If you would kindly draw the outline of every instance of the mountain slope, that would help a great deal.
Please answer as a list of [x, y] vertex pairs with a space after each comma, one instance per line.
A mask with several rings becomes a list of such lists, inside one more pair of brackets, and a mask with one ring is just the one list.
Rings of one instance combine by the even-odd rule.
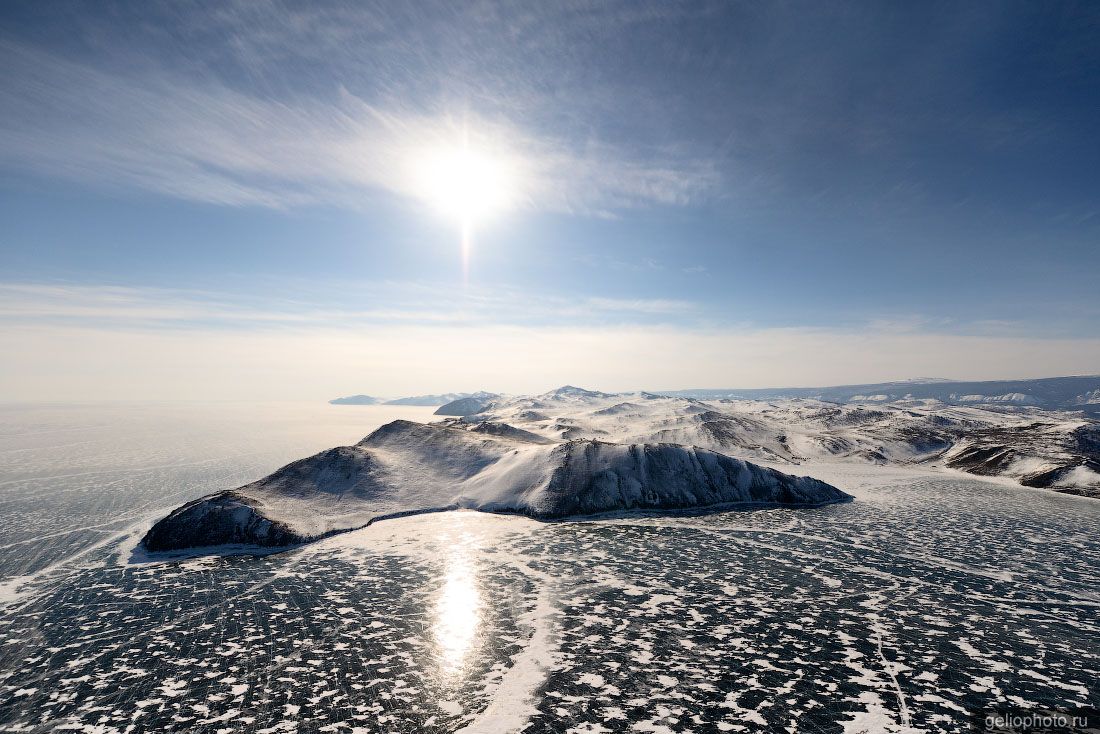
[[400, 398], [386, 401], [385, 405], [399, 405], [431, 407], [445, 405], [454, 401], [464, 399], [489, 399], [497, 396], [492, 393], [481, 391], [474, 393], [452, 393], [424, 395]]
[[758, 401], [661, 396], [647, 393], [606, 394], [568, 386], [535, 396], [494, 399], [477, 407], [477, 412], [428, 425], [395, 420], [353, 446], [335, 448], [289, 465], [259, 481], [189, 503], [155, 525], [144, 540], [150, 550], [235, 543], [280, 546], [363, 526], [385, 515], [455, 508], [521, 513], [543, 519], [626, 510], [681, 510], [756, 503], [805, 505], [844, 500], [841, 490], [812, 479], [796, 477], [743, 461], [749, 459], [782, 467], [813, 461], [926, 466], [1008, 478], [1025, 485], [1100, 498], [1100, 424], [1080, 414], [991, 404], [956, 406], [929, 401], [908, 401], [902, 404], [844, 405], [807, 399]]
[[555, 397], [552, 393], [496, 401], [466, 420], [487, 420], [506, 423], [555, 440], [593, 439], [623, 443], [669, 442], [696, 446], [778, 465], [794, 465], [807, 461], [827, 461], [944, 466], [986, 476], [1003, 476], [1029, 486], [1100, 497], [1100, 423], [1081, 414], [993, 404], [954, 406], [931, 401], [908, 401], [897, 404], [839, 404], [807, 399], [756, 401], [727, 399], [713, 400], [636, 393], [604, 396], [590, 392], [579, 399], [572, 391], [567, 397]]
[[539, 520], [606, 512], [689, 510], [755, 504], [816, 505], [848, 499], [842, 491], [812, 478], [791, 476], [701, 448], [661, 443], [621, 445], [587, 439], [559, 442], [499, 423], [422, 424], [395, 420], [353, 446], [334, 448], [291, 464], [257, 482], [188, 503], [154, 525], [142, 542], [152, 551], [227, 544], [288, 545], [363, 526], [385, 515], [454, 508], [526, 514]]
[[435, 415], [448, 416], [464, 416], [471, 415], [484, 411], [491, 403], [492, 399], [499, 396], [487, 394], [483, 396], [471, 396], [457, 399], [440, 406], [434, 413]]

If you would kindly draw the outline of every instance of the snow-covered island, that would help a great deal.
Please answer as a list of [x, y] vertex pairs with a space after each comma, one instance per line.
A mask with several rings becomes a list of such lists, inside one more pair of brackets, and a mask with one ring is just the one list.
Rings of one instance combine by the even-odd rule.
[[459, 420], [427, 425], [400, 419], [381, 427], [354, 446], [337, 447], [291, 464], [252, 484], [198, 499], [178, 509], [154, 525], [142, 541], [147, 550], [158, 551], [230, 544], [286, 546], [365, 526], [378, 519], [437, 510], [466, 509], [519, 514], [545, 520], [631, 511], [680, 511], [762, 506], [816, 506], [850, 499], [844, 492], [816, 479], [789, 475], [700, 447], [666, 443], [616, 443], [592, 439], [553, 439], [497, 422], [470, 423]]
[[849, 499], [842, 490], [811, 477], [796, 476], [799, 464], [819, 462], [920, 465], [1011, 479], [1026, 485], [1100, 497], [1100, 424], [1078, 414], [1023, 408], [949, 406], [931, 400], [876, 406], [830, 404], [815, 400], [708, 400], [643, 393], [609, 394], [567, 386], [538, 396], [484, 398], [440, 409], [441, 413], [468, 413], [427, 424], [398, 420], [380, 428], [355, 445], [335, 448], [293, 463], [254, 483], [194, 500], [155, 524], [142, 542], [153, 551], [228, 544], [290, 545], [361, 527], [389, 516], [452, 509], [516, 513], [543, 520], [635, 511], [662, 512], [760, 506], [815, 506]]

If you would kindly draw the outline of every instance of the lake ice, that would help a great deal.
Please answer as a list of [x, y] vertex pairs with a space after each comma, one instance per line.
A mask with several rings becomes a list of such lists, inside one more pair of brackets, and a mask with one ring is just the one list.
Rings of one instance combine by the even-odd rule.
[[263, 556], [193, 556], [149, 562], [134, 546], [151, 522], [188, 499], [258, 478], [291, 460], [330, 446], [352, 443], [389, 419], [430, 420], [431, 408], [242, 404], [0, 407], [0, 555], [0, 727], [6, 730], [266, 732], [523, 731], [966, 731], [968, 712], [997, 708], [1100, 706], [1100, 577], [1100, 502], [951, 474], [871, 466], [805, 465], [800, 469], [856, 496], [852, 503], [816, 508], [553, 523], [470, 512], [451, 512], [392, 520], [286, 552]]

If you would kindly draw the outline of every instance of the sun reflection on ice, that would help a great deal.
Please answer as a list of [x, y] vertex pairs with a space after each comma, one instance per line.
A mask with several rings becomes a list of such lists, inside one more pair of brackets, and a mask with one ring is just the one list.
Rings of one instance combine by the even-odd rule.
[[435, 607], [435, 617], [434, 634], [439, 651], [441, 668], [446, 675], [452, 676], [460, 672], [465, 665], [467, 656], [478, 631], [482, 602], [478, 584], [476, 564], [471, 560], [468, 548], [456, 543], [447, 559], [445, 576]]

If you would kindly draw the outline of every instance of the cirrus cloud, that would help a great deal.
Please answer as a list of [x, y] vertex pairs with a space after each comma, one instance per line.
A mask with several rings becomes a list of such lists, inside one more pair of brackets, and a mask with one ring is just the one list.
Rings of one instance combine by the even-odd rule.
[[179, 198], [226, 205], [290, 206], [320, 204], [355, 207], [369, 195], [419, 196], [413, 162], [423, 150], [466, 142], [504, 160], [514, 172], [515, 199], [525, 208], [603, 215], [644, 204], [682, 205], [710, 193], [719, 180], [713, 164], [673, 149], [626, 149], [596, 138], [578, 140], [535, 134], [499, 116], [486, 117], [468, 109], [454, 111], [431, 101], [371, 103], [336, 85], [328, 96], [283, 95], [277, 98], [238, 91], [214, 79], [194, 79], [166, 71], [112, 72], [79, 63], [12, 41], [0, 41], [0, 63], [8, 78], [0, 87], [0, 164], [35, 173], [109, 186], [147, 190]]

